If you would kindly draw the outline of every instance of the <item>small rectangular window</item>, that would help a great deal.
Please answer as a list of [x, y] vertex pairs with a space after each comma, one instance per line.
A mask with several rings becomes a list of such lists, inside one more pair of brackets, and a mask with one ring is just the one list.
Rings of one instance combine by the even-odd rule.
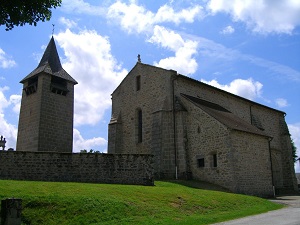
[[138, 143], [141, 143], [142, 141], [142, 132], [143, 128], [141, 127], [143, 127], [142, 120], [142, 110], [138, 110]]
[[204, 167], [205, 166], [204, 162], [204, 158], [199, 158], [201, 159], [197, 159], [197, 163], [199, 168]]
[[141, 87], [141, 78], [142, 77], [138, 76], [136, 78], [136, 91], [139, 91]]
[[213, 167], [217, 167], [217, 154], [213, 154]]

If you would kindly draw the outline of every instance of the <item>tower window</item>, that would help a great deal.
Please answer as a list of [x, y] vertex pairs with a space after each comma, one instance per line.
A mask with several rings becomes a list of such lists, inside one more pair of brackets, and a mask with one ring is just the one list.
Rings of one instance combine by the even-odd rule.
[[142, 119], [142, 110], [138, 110], [138, 116], [137, 114], [138, 118], [138, 143], [141, 143], [142, 141], [142, 126], [143, 128]]
[[28, 80], [28, 86], [23, 89], [25, 92], [27, 96], [36, 92], [37, 91], [38, 81], [38, 77], [35, 77]]
[[138, 76], [136, 78], [136, 91], [139, 91], [141, 87], [141, 78], [142, 77]]
[[66, 96], [69, 91], [67, 88], [67, 84], [66, 80], [63, 79], [58, 77], [52, 76], [51, 80], [51, 84], [50, 87], [51, 92], [61, 95]]

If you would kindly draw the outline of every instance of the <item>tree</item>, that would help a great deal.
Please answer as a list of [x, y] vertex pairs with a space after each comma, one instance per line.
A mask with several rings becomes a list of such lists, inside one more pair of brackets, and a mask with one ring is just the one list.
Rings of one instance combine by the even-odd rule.
[[298, 157], [297, 154], [297, 148], [294, 143], [293, 138], [291, 141], [292, 147], [292, 151], [294, 163], [295, 162], [300, 159]]
[[62, 0], [1, 0], [0, 7], [0, 25], [6, 25], [6, 31], [10, 30], [16, 26], [22, 26], [28, 23], [28, 24], [36, 26], [38, 21], [45, 21], [45, 20], [49, 21], [51, 17], [52, 13], [50, 9], [55, 8], [61, 6]]

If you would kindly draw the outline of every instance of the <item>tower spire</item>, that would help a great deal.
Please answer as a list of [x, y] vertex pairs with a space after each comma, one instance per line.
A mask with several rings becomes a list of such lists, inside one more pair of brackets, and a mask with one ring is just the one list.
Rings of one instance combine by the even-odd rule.
[[61, 64], [60, 60], [55, 43], [54, 38], [53, 36], [52, 36], [44, 53], [37, 68], [34, 70], [28, 75], [23, 79], [19, 82], [23, 83], [30, 78], [35, 76], [42, 72], [45, 72], [52, 75], [60, 77], [66, 80], [70, 81], [75, 84], [77, 84], [77, 81], [72, 78], [63, 68]]

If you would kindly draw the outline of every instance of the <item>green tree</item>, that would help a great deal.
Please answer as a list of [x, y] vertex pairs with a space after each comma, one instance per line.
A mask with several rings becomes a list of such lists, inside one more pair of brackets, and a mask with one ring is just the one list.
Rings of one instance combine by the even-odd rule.
[[41, 21], [50, 20], [52, 14], [51, 9], [61, 6], [62, 0], [0, 0], [0, 25], [6, 25], [6, 31], [10, 30], [16, 26], [22, 26], [28, 23], [28, 24], [36, 26], [37, 22]]
[[295, 163], [298, 159], [299, 160], [298, 156], [297, 155], [297, 148], [294, 143], [293, 139], [291, 139], [292, 149], [293, 159]]

